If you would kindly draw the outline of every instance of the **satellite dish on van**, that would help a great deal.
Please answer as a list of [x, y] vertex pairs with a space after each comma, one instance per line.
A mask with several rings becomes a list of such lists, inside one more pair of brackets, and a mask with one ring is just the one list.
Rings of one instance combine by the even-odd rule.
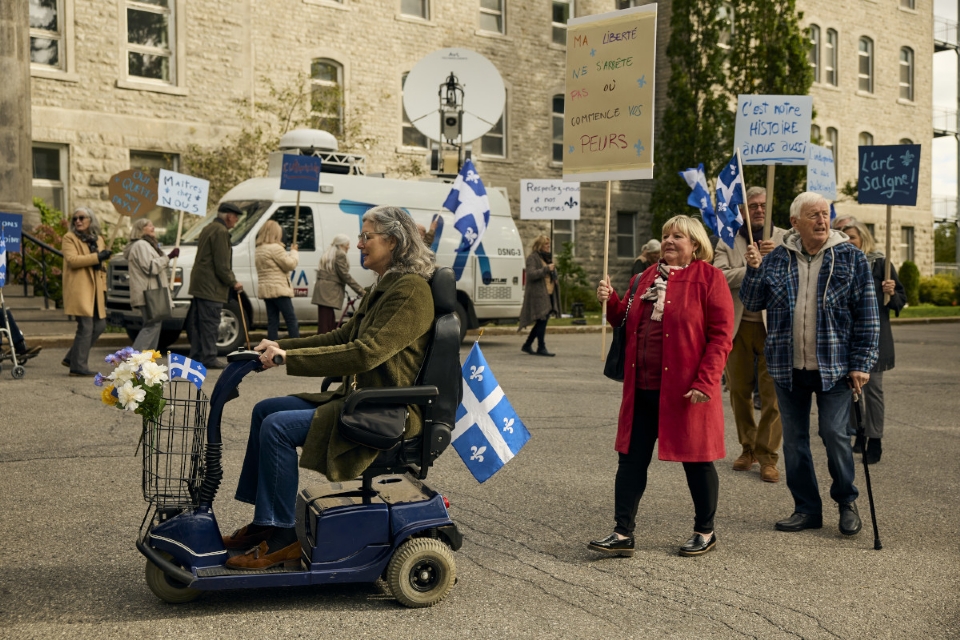
[[446, 48], [434, 52], [421, 59], [408, 74], [403, 89], [403, 104], [412, 125], [428, 138], [440, 142], [468, 142], [480, 138], [496, 125], [502, 114], [505, 102], [505, 88], [498, 70], [486, 57], [474, 51], [461, 48]]
[[312, 129], [298, 129], [289, 131], [282, 136], [279, 143], [279, 147], [281, 151], [298, 149], [305, 152], [308, 151], [323, 150], [338, 151], [338, 140], [330, 133], [322, 130]]

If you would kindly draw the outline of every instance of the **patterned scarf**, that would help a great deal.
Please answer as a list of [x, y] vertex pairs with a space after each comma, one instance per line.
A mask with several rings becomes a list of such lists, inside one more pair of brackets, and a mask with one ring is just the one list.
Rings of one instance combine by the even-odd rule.
[[657, 275], [652, 285], [641, 296], [641, 300], [655, 301], [651, 319], [658, 322], [662, 321], [664, 308], [665, 292], [667, 286], [667, 282], [671, 272], [677, 270], [685, 268], [690, 265], [680, 266], [670, 266], [661, 261], [657, 266]]

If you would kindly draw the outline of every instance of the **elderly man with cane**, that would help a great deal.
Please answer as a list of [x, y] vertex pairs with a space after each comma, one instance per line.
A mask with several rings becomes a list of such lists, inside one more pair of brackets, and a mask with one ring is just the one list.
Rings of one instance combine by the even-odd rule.
[[783, 244], [762, 258], [756, 245], [746, 248], [747, 269], [739, 294], [746, 310], [767, 312], [768, 328], [765, 350], [768, 369], [774, 381], [783, 425], [783, 446], [787, 483], [795, 503], [793, 515], [776, 523], [777, 530], [792, 532], [822, 527], [822, 506], [810, 446], [810, 413], [812, 396], [816, 395], [820, 436], [826, 449], [831, 483], [830, 496], [839, 506], [839, 531], [848, 536], [857, 534], [862, 526], [856, 504], [858, 491], [854, 484], [854, 459], [848, 431], [851, 391], [858, 394], [869, 380], [869, 373], [878, 358], [879, 322], [873, 278], [864, 254], [847, 242], [846, 235], [831, 229], [828, 201], [816, 193], [804, 192], [790, 206], [791, 230], [784, 237]]

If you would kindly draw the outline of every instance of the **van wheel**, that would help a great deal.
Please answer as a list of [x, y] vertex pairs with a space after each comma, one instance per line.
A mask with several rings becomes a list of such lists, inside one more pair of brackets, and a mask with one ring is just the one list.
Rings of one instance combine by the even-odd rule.
[[456, 569], [451, 551], [442, 541], [430, 538], [414, 538], [403, 543], [390, 560], [387, 569], [387, 582], [395, 598], [403, 605], [413, 608], [420, 608], [432, 606], [443, 599], [456, 582]]
[[219, 356], [224, 356], [238, 349], [245, 341], [244, 331], [242, 327], [240, 310], [238, 301], [231, 299], [222, 307], [220, 324], [217, 337], [216, 344]]
[[460, 323], [460, 343], [464, 341], [467, 332], [468, 316], [466, 310], [459, 302], [456, 302], [454, 311], [458, 318]]

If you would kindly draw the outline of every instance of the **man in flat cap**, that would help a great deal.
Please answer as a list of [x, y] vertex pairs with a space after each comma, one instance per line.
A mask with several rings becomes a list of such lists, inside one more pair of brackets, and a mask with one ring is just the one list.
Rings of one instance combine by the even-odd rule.
[[217, 358], [217, 348], [216, 343], [223, 305], [229, 300], [230, 288], [238, 292], [242, 291], [242, 286], [236, 279], [232, 270], [232, 250], [230, 230], [236, 225], [243, 212], [233, 203], [220, 203], [217, 218], [203, 229], [198, 238], [198, 246], [190, 280], [189, 293], [193, 298], [186, 322], [191, 344], [189, 358], [202, 363], [207, 369], [223, 369], [226, 364], [224, 360]]

